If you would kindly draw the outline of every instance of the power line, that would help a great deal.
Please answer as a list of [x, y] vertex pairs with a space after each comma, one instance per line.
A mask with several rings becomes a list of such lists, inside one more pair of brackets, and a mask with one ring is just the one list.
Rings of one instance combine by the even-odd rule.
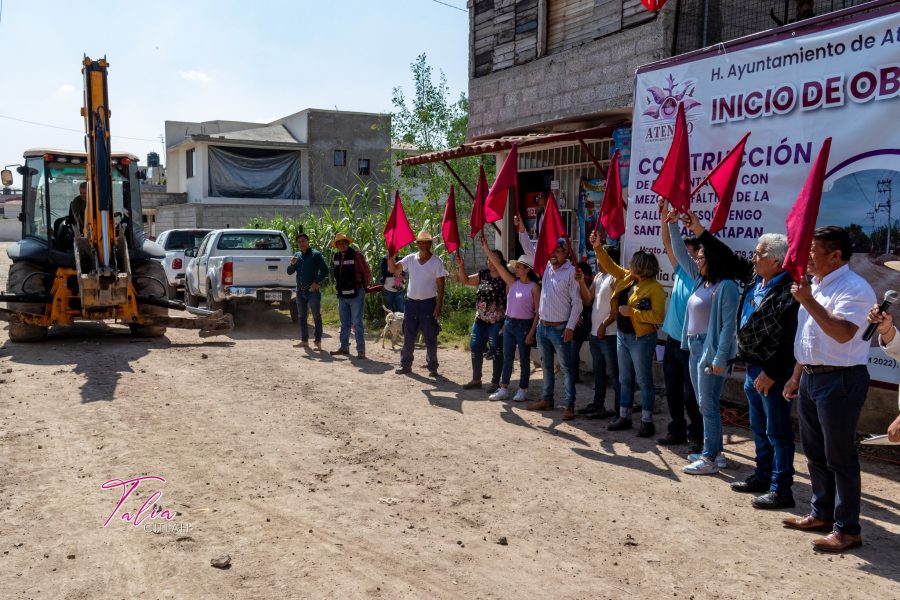
[[[32, 121], [4, 115], [0, 115], [0, 118], [38, 126], [84, 134], [84, 130], [70, 128], [49, 124]], [[158, 142], [158, 139], [153, 139], [115, 135], [110, 136], [116, 138], [139, 141]]]
[[433, 2], [464, 12], [468, 13], [468, 10], [464, 8], [461, 8], [457, 6], [444, 2], [440, 0], [432, 0]]

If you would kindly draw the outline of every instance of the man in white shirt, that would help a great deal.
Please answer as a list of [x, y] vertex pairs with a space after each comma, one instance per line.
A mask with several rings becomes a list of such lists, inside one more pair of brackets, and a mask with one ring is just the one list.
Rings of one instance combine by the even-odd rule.
[[812, 490], [810, 514], [804, 517], [793, 517], [782, 520], [786, 527], [807, 531], [831, 532], [812, 542], [815, 551], [840, 552], [862, 545], [859, 519], [861, 488], [860, 470], [855, 442], [856, 428], [861, 410], [866, 398], [869, 381], [867, 366], [870, 343], [861, 339], [869, 310], [876, 300], [875, 292], [864, 279], [849, 269], [852, 247], [848, 231], [839, 227], [829, 226], [815, 230], [807, 271], [814, 277], [812, 283], [793, 284], [791, 292], [800, 304], [794, 350], [798, 365], [783, 391], [785, 398], [796, 398], [802, 447], [807, 456]]
[[422, 230], [415, 239], [419, 252], [408, 255], [396, 263], [393, 257], [388, 257], [388, 270], [396, 275], [400, 275], [405, 270], [408, 274], [408, 284], [403, 323], [404, 342], [401, 352], [401, 365], [396, 374], [411, 374], [415, 338], [419, 331], [422, 332], [426, 348], [426, 366], [431, 377], [438, 377], [437, 344], [438, 333], [440, 329], [438, 320], [441, 313], [444, 294], [445, 279], [447, 273], [441, 260], [432, 254], [433, 236]]
[[[563, 420], [574, 419], [575, 392], [574, 373], [575, 363], [570, 344], [583, 307], [580, 289], [584, 274], [567, 260], [567, 244], [565, 238], [560, 238], [554, 250], [551, 254], [543, 275], [539, 309], [539, 321], [536, 338], [541, 354], [543, 377], [543, 400], [527, 405], [525, 409], [537, 411], [548, 410], [554, 408], [554, 397], [555, 375], [553, 366], [554, 354], [559, 356], [565, 387]], [[526, 254], [533, 260], [534, 248], [523, 225], [516, 216], [516, 225], [519, 231], [519, 239]]]

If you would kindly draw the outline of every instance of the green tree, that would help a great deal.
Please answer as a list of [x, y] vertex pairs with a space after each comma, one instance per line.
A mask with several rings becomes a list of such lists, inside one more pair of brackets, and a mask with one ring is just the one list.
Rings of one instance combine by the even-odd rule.
[[[401, 154], [414, 155], [458, 146], [465, 143], [468, 123], [468, 100], [463, 92], [455, 102], [450, 102], [450, 92], [443, 72], [439, 70], [436, 83], [434, 72], [424, 52], [410, 65], [414, 84], [414, 94], [408, 98], [401, 87], [394, 87], [392, 101], [394, 109], [391, 116], [392, 140], [408, 148]], [[466, 237], [465, 232], [471, 207], [471, 198], [458, 184], [444, 164], [439, 162], [401, 167], [399, 178], [392, 181], [392, 187], [400, 189], [405, 198], [420, 196], [436, 211], [440, 211], [451, 184], [456, 186], [456, 203], [462, 236]], [[489, 182], [493, 180], [496, 165], [492, 154], [454, 159], [448, 162], [473, 194], [476, 189], [480, 165], [484, 164]]]

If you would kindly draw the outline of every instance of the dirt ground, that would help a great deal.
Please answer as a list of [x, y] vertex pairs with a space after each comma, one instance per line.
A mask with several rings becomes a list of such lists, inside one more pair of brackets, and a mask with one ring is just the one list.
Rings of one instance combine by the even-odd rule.
[[[11, 344], [5, 330], [0, 331], [0, 591], [2, 598], [734, 598], [899, 598], [900, 586], [900, 467], [867, 461], [863, 463], [863, 548], [843, 556], [816, 555], [810, 548], [813, 535], [782, 529], [780, 519], [788, 513], [756, 511], [727, 485], [750, 474], [754, 446], [745, 430], [728, 428], [725, 448], [731, 467], [713, 478], [684, 476], [685, 448], [665, 449], [630, 432], [607, 432], [602, 421], [561, 422], [559, 411], [533, 415], [517, 405], [487, 401], [484, 393], [459, 389], [471, 373], [467, 353], [441, 349], [441, 381], [426, 378], [419, 350], [411, 378], [394, 375], [399, 353], [369, 339], [367, 362], [293, 348], [294, 329], [287, 317], [271, 313], [223, 338], [201, 340], [192, 332], [173, 331], [159, 340], [134, 339], [118, 327], [82, 325], [38, 345]], [[806, 512], [810, 489], [805, 460], [798, 455], [794, 515]], [[118, 510], [121, 488], [101, 489], [103, 482], [155, 475], [166, 480], [144, 481]], [[138, 527], [122, 519], [148, 501], [176, 514], [171, 522], [145, 511]], [[230, 568], [213, 568], [210, 559], [230, 554]], [[590, 387], [578, 385], [578, 405], [588, 402]], [[0, 279], [5, 279], [8, 259], [0, 246]], [[324, 347], [335, 349], [335, 331], [329, 331]], [[657, 430], [665, 430], [665, 414], [656, 415]], [[540, 371], [530, 394], [540, 389]]]

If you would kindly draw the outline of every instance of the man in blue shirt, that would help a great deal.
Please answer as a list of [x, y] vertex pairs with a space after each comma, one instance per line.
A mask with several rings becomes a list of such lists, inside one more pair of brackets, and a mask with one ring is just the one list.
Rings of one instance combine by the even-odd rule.
[[314, 342], [316, 350], [321, 350], [321, 342], [323, 330], [321, 314], [321, 294], [320, 287], [326, 280], [328, 276], [328, 269], [323, 256], [319, 251], [311, 248], [308, 236], [302, 232], [296, 235], [296, 241], [299, 251], [292, 258], [287, 268], [287, 274], [296, 274], [297, 294], [297, 302], [301, 340], [295, 347], [307, 348], [309, 344], [308, 339], [309, 335], [307, 322], [308, 312], [312, 312], [314, 324]]
[[[690, 275], [678, 265], [672, 249], [670, 225], [665, 201], [661, 201], [659, 205], [662, 238], [666, 254], [673, 268], [673, 282], [669, 303], [664, 322], [661, 328], [667, 335], [664, 352], [663, 367], [667, 402], [671, 420], [668, 426], [668, 435], [657, 440], [660, 445], [672, 445], [690, 443], [690, 452], [698, 452], [702, 451], [703, 429], [703, 422], [689, 374], [689, 351], [682, 349], [683, 325], [688, 299], [692, 293], [694, 282]], [[689, 254], [695, 259], [700, 247], [699, 241], [695, 237], [689, 237], [684, 240]], [[690, 422], [689, 427], [685, 416], [686, 411]]]

